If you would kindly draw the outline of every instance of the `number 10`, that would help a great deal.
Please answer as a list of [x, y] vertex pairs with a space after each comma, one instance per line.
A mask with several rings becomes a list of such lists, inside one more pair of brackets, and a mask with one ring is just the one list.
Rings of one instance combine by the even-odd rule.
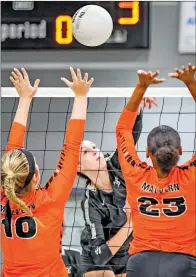
[[[22, 217], [20, 217], [15, 220], [14, 221], [14, 230], [12, 230], [12, 221], [9, 221], [7, 225], [4, 218], [3, 220], [2, 218], [2, 223], [4, 226], [5, 233], [6, 237], [11, 238], [13, 238], [13, 232], [15, 232], [16, 236], [20, 237], [18, 238], [27, 239], [32, 238], [36, 235], [37, 231], [37, 225], [35, 221], [32, 217], [26, 216]], [[27, 229], [28, 230], [24, 231], [24, 227], [26, 224]]]

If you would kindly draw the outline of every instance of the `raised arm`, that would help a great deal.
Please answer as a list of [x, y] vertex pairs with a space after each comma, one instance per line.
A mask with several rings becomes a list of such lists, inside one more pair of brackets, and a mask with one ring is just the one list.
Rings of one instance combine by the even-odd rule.
[[[136, 145], [140, 137], [142, 131], [143, 115], [142, 107], [141, 105], [139, 114], [138, 114], [132, 131], [133, 135], [133, 137], [135, 145]], [[153, 105], [157, 107], [158, 105], [155, 98], [154, 98], [147, 97], [142, 100], [143, 106], [145, 108], [149, 108], [150, 110]], [[111, 160], [112, 163], [115, 168], [120, 170], [120, 165], [118, 157], [118, 149], [116, 149], [115, 153], [112, 155]]]
[[[133, 133], [133, 137], [135, 145], [138, 141], [141, 134], [142, 128], [142, 119], [143, 115], [142, 110], [141, 108], [139, 115], [138, 113], [133, 129], [134, 130], [130, 130], [130, 132], [132, 131]], [[116, 151], [112, 154], [111, 159], [112, 164], [115, 168], [119, 170], [121, 169], [119, 160], [118, 155], [118, 149], [116, 149]]]
[[63, 147], [61, 152], [60, 157], [56, 170], [45, 186], [45, 190], [52, 200], [53, 201], [58, 203], [59, 207], [63, 206], [68, 198], [71, 192], [77, 172], [77, 168], [79, 159], [80, 151], [80, 146], [83, 138], [87, 108], [87, 94], [92, 83], [93, 83], [93, 78], [88, 82], [88, 76], [87, 72], [84, 76], [84, 79], [82, 79], [80, 70], [78, 68], [77, 76], [72, 68], [70, 69], [71, 73], [73, 82], [71, 82], [64, 78], [61, 78], [66, 85], [72, 89], [75, 95], [74, 103], [72, 111], [72, 115], [67, 127], [66, 134]]
[[194, 100], [196, 101], [196, 78], [194, 77], [196, 70], [196, 66], [192, 66], [191, 63], [189, 63], [187, 68], [184, 66], [182, 66], [182, 70], [175, 68], [175, 73], [171, 73], [170, 72], [169, 77], [176, 78], [180, 80], [186, 85], [190, 92]]
[[[196, 101], [196, 77], [195, 79], [196, 66], [192, 66], [190, 62], [187, 67], [183, 66], [182, 65], [182, 70], [175, 68], [175, 72], [168, 75], [169, 77], [176, 78], [183, 82], [186, 85], [190, 92], [194, 100]], [[194, 178], [195, 178], [195, 173], [196, 157], [196, 153], [194, 153], [192, 158], [185, 164], [181, 167], [186, 167], [190, 169], [192, 169]], [[196, 151], [196, 149], [193, 150]]]
[[27, 72], [23, 68], [21, 69], [22, 73], [17, 69], [15, 67], [13, 72], [12, 70], [12, 76], [10, 76], [10, 79], [20, 97], [19, 100], [18, 106], [14, 120], [11, 127], [9, 138], [9, 140], [6, 147], [6, 152], [12, 149], [23, 148], [24, 148], [24, 142], [27, 122], [29, 110], [32, 99], [36, 93], [40, 82], [41, 81], [37, 79], [34, 84], [34, 86], [31, 86]]
[[137, 116], [137, 111], [147, 89], [150, 84], [156, 84], [160, 83], [164, 81], [164, 79], [157, 79], [158, 72], [153, 73], [149, 72], [138, 71], [138, 75], [139, 79], [138, 83], [129, 101], [126, 106], [123, 110], [120, 117], [116, 129], [116, 131], [118, 150], [120, 164], [123, 172], [124, 177], [130, 175], [134, 167], [140, 163], [140, 161], [136, 151], [135, 146], [134, 140], [132, 132]]

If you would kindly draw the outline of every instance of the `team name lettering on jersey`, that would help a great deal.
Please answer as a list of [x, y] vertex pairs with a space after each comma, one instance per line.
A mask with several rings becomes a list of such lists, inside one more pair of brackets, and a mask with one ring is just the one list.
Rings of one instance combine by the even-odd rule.
[[159, 188], [153, 185], [149, 184], [146, 182], [145, 182], [141, 185], [141, 189], [147, 192], [152, 193], [160, 193], [171, 192], [175, 192], [180, 190], [179, 185], [180, 184], [169, 184], [167, 187], [163, 188]]
[[[14, 209], [16, 210], [12, 210], [12, 215], [16, 215], [25, 213], [26, 212], [21, 209]], [[34, 203], [29, 206], [27, 207], [31, 210], [35, 209], [35, 204]], [[1, 205], [1, 211], [4, 215], [5, 211], [5, 206]]]

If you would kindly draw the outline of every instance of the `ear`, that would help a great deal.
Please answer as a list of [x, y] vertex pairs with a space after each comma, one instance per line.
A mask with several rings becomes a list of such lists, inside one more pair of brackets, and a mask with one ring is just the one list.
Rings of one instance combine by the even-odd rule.
[[77, 168], [77, 172], [80, 173], [82, 172], [83, 168], [80, 162], [79, 161]]
[[37, 183], [38, 179], [38, 174], [34, 173], [36, 174], [34, 174], [32, 179], [33, 183]]
[[146, 148], [146, 158], [149, 158], [150, 156], [149, 150], [150, 149]]
[[183, 153], [182, 148], [180, 145], [179, 151], [179, 155], [182, 155], [182, 151]]
[[35, 189], [37, 184], [39, 180], [37, 179], [39, 178], [37, 174], [35, 173], [33, 176], [31, 181], [28, 187], [29, 192], [30, 191], [33, 191]]

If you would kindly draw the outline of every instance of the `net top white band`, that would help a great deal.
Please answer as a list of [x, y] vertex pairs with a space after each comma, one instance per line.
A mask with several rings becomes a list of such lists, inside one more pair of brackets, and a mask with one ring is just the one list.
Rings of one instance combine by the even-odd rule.
[[[109, 97], [113, 98], [122, 97], [130, 97], [133, 92], [134, 88], [134, 87], [130, 88], [126, 87], [98, 87], [94, 88], [92, 87], [89, 92], [88, 97]], [[186, 87], [149, 87], [145, 95], [147, 97], [191, 97], [191, 95]], [[69, 88], [65, 87], [57, 87], [59, 88], [51, 87], [40, 87], [37, 92], [35, 96], [36, 97], [52, 97], [56, 98], [58, 97], [62, 98], [69, 97], [74, 97], [74, 93]], [[1, 90], [1, 97], [18, 97], [18, 95], [14, 87], [2, 87]]]

